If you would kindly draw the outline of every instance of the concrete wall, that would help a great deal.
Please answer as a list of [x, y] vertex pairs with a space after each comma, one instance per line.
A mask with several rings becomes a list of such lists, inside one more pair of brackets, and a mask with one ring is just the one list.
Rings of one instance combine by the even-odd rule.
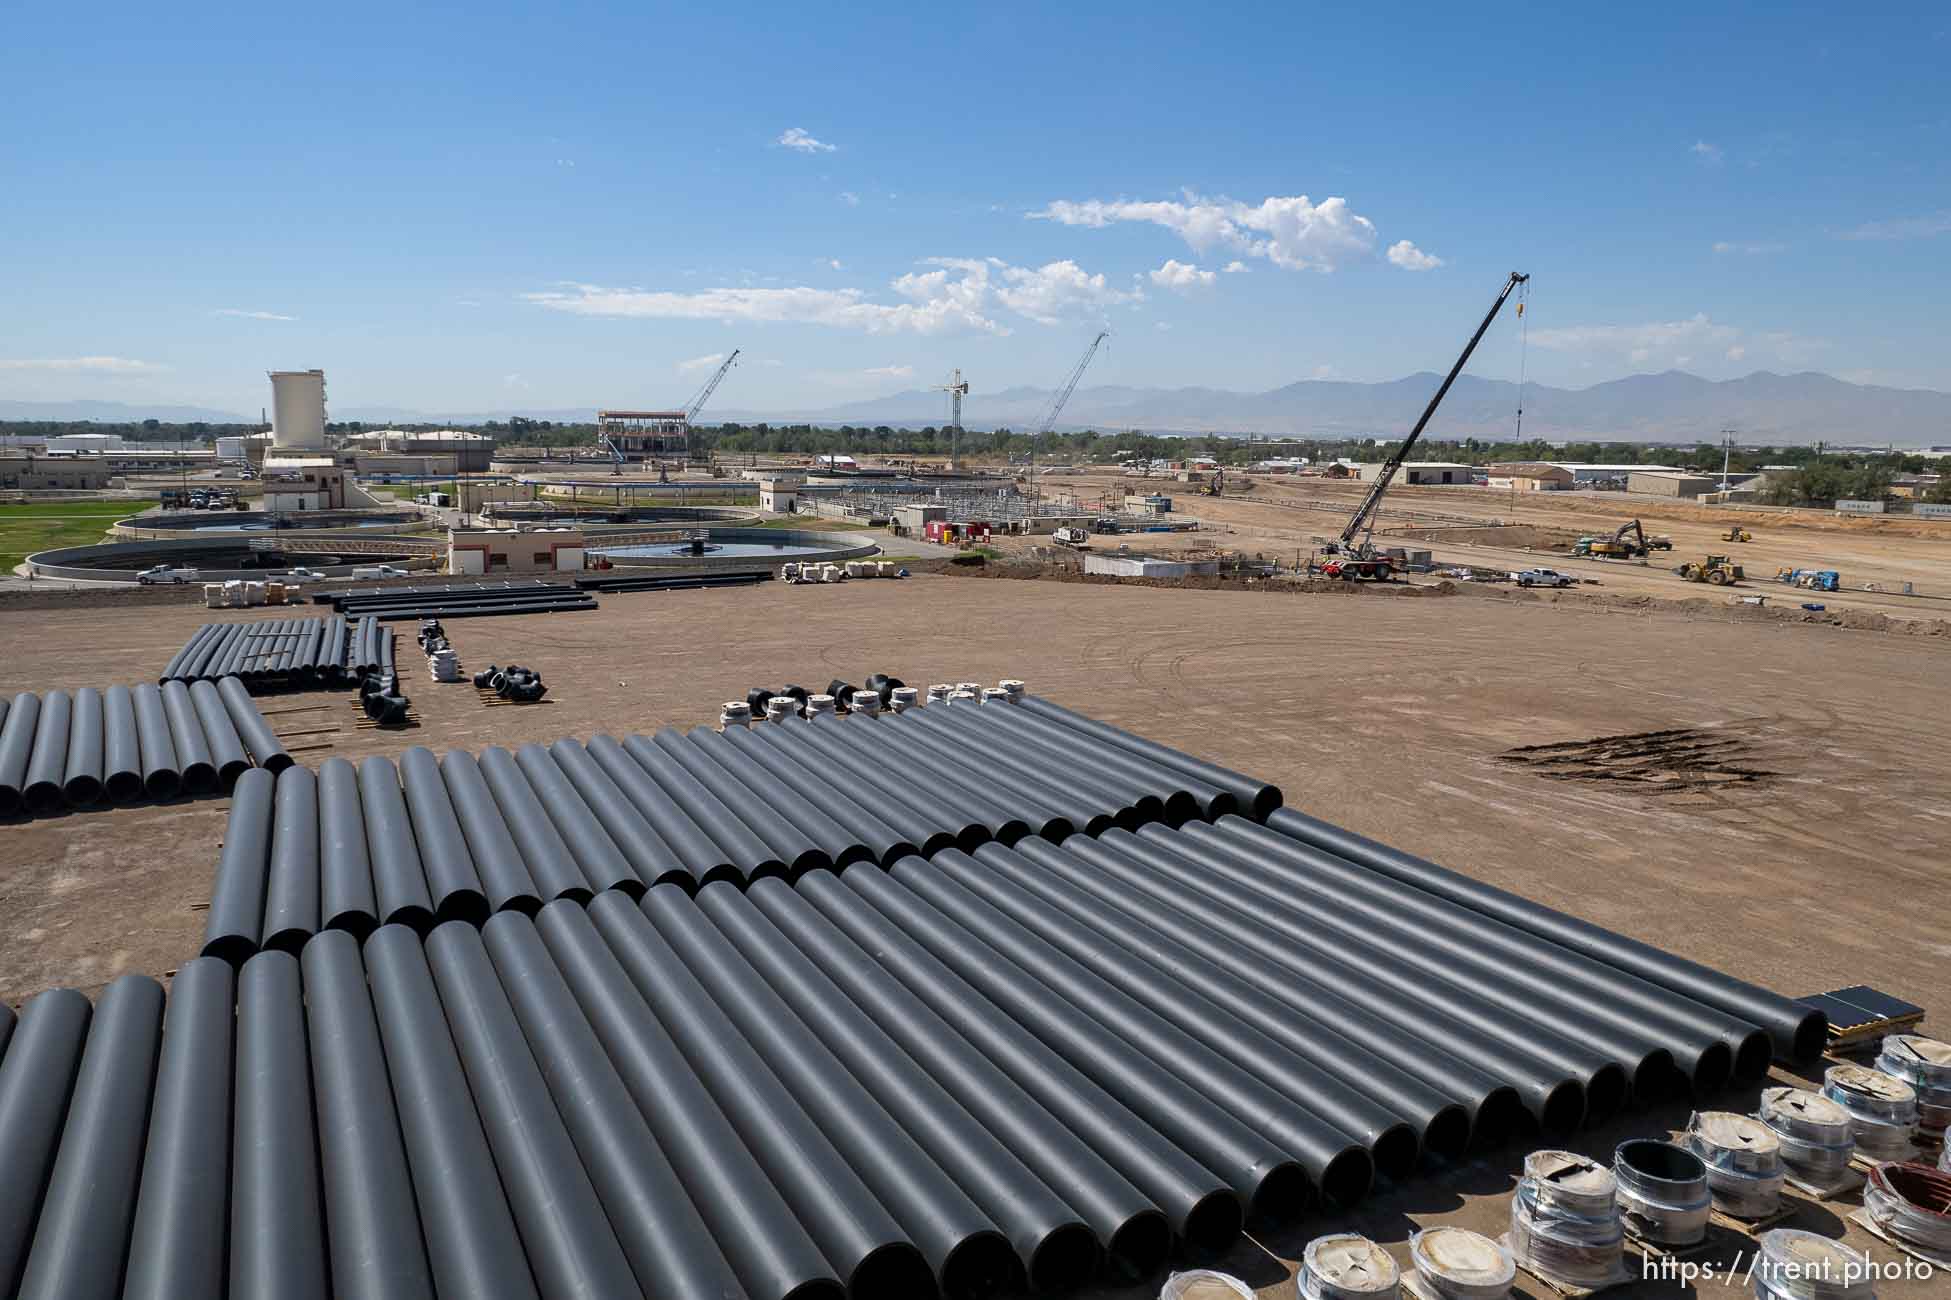
[[1176, 578], [1218, 575], [1218, 559], [1193, 561], [1173, 561], [1087, 552], [1084, 556], [1084, 571], [1088, 574], [1123, 577], [1164, 578]]

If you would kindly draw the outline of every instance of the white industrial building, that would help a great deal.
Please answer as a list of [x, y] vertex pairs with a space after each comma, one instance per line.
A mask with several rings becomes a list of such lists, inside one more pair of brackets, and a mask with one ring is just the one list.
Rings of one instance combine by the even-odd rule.
[[1557, 467], [1572, 472], [1574, 486], [1581, 486], [1596, 482], [1616, 479], [1625, 480], [1633, 473], [1642, 471], [1655, 472], [1678, 472], [1678, 467], [1664, 465], [1579, 463], [1575, 462], [1547, 462]]
[[[1396, 483], [1403, 485], [1470, 485], [1473, 481], [1473, 468], [1467, 464], [1443, 462], [1404, 462], [1399, 468]], [[1359, 466], [1360, 477], [1363, 482], [1375, 482], [1379, 477], [1384, 466], [1380, 463], [1370, 463]]]

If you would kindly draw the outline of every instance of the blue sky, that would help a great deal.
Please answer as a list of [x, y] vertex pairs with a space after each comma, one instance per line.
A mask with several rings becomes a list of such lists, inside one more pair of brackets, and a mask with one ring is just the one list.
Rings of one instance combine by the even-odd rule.
[[[844, 7], [761, 5], [164, 5], [10, 6], [0, 47], [0, 398], [187, 402], [255, 412], [270, 368], [325, 367], [333, 406], [462, 411], [682, 403], [731, 347], [746, 352], [715, 403], [789, 413], [935, 382], [959, 364], [975, 391], [1057, 383], [1101, 324], [1114, 332], [1085, 382], [1260, 389], [1314, 376], [1374, 381], [1446, 366], [1509, 269], [1533, 273], [1525, 363], [1532, 379], [1576, 386], [1674, 366], [1719, 379], [1759, 369], [1814, 369], [1865, 382], [1951, 388], [1943, 308], [1951, 293], [1951, 16], [1942, 5], [1407, 5]], [[1475, 373], [1516, 378], [1521, 336], [1508, 319], [1480, 350]]]

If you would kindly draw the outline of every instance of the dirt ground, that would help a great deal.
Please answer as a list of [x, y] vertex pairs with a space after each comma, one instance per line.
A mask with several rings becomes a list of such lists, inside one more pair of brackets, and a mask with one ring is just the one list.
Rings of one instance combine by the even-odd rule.
[[[404, 623], [402, 661], [421, 726], [394, 735], [357, 730], [348, 692], [268, 696], [260, 705], [303, 759], [499, 744], [704, 723], [753, 685], [810, 687], [887, 670], [913, 683], [1024, 677], [1034, 692], [1281, 784], [1291, 805], [1791, 995], [1867, 982], [1939, 1012], [1951, 1005], [1951, 950], [1943, 904], [1951, 839], [1951, 754], [1942, 726], [1951, 641], [1567, 601], [1354, 599], [921, 576], [907, 581], [604, 596], [598, 612], [456, 621], [449, 629], [468, 669], [513, 661], [538, 667], [552, 686], [546, 705], [484, 708], [469, 685], [434, 685], [419, 673]], [[93, 991], [124, 970], [164, 975], [196, 950], [225, 816], [224, 800], [105, 810], [0, 827], [0, 996], [12, 1003], [56, 983]], [[208, 615], [185, 597], [180, 605], [0, 613], [0, 652], [9, 691], [149, 680]], [[1512, 1148], [1383, 1192], [1354, 1213], [1239, 1248], [1224, 1265], [1282, 1300], [1294, 1294], [1286, 1266], [1316, 1232], [1354, 1226], [1405, 1258], [1408, 1233], [1438, 1221], [1500, 1232], [1522, 1150]], [[1581, 1136], [1581, 1148], [1604, 1157], [1618, 1139], [1685, 1123], [1684, 1107]], [[1801, 1203], [1796, 1225], [1842, 1234], [1847, 1208]], [[1943, 1278], [1881, 1285], [1886, 1300], [1942, 1295]], [[1708, 1297], [1748, 1293], [1740, 1279], [1692, 1287]], [[1727, 1264], [1746, 1240], [1730, 1237], [1705, 1258]], [[1756, 1099], [1746, 1092], [1715, 1104], [1746, 1111]], [[1156, 1287], [1098, 1294], [1136, 1300]]]
[[[1674, 598], [1702, 594], [1708, 588], [1685, 583], [1670, 571], [1685, 559], [1726, 553], [1744, 567], [1748, 580], [1734, 591], [1792, 607], [1806, 601], [1915, 619], [1951, 618], [1951, 522], [1904, 518], [1844, 519], [1815, 511], [1729, 509], [1616, 493], [1519, 493], [1467, 487], [1391, 487], [1375, 535], [1381, 545], [1420, 541], [1431, 546], [1437, 563], [1514, 570], [1545, 565], [1594, 581], [1606, 592]], [[1247, 494], [1209, 499], [1176, 482], [1083, 476], [1053, 476], [1042, 483], [1046, 498], [1062, 492], [1094, 504], [1104, 495], [1142, 488], [1174, 495], [1176, 511], [1211, 525], [1195, 534], [1136, 534], [1115, 539], [1134, 550], [1176, 550], [1191, 545], [1212, 545], [1290, 562], [1312, 550], [1317, 538], [1335, 536], [1358, 504], [1367, 485], [1314, 478], [1258, 478]], [[1608, 534], [1632, 518], [1641, 519], [1648, 534], [1670, 536], [1675, 546], [1643, 563], [1573, 558], [1568, 548], [1581, 534]], [[1808, 592], [1778, 584], [1774, 576], [1782, 567], [1839, 571], [1842, 592]], [[1749, 544], [1720, 540], [1731, 523], [1754, 534]], [[1493, 520], [1518, 527], [1476, 528], [1469, 523]]]

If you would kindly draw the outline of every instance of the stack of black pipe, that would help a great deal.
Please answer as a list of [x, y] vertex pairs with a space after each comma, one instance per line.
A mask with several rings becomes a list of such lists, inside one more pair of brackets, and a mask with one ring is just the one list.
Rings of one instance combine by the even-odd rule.
[[20, 694], [0, 702], [0, 818], [21, 814], [44, 816], [95, 805], [169, 798], [177, 794], [206, 795], [229, 789], [254, 762], [268, 772], [279, 772], [294, 762], [236, 678], [226, 678], [219, 687], [206, 682], [111, 687]]
[[773, 576], [769, 571], [759, 570], [683, 574], [631, 573], [625, 571], [579, 577], [574, 580], [576, 587], [583, 590], [610, 593], [683, 590], [748, 585], [769, 581]]
[[[739, 729], [446, 754], [247, 773], [239, 780], [205, 953], [180, 972], [165, 1026], [155, 986], [136, 977], [112, 984], [93, 1020], [78, 994], [43, 994], [0, 1038], [0, 1283], [24, 1295], [221, 1293], [366, 1294], [382, 1282], [414, 1292], [965, 1300], [1152, 1277], [1170, 1257], [1226, 1248], [1249, 1218], [1274, 1226], [1361, 1199], [1371, 1184], [1517, 1136], [1560, 1135], [1629, 1103], [1758, 1079], [1770, 1057], [1819, 1049], [1823, 1018], [1779, 997], [1282, 808], [1274, 788], [1053, 705], [1028, 699]], [[952, 771], [940, 747], [987, 771], [1023, 759], [1015, 784], [897, 786], [895, 772]], [[1033, 771], [1063, 772], [1055, 804], [1027, 809]], [[972, 802], [927, 835], [928, 817], [947, 793]]]
[[300, 689], [339, 686], [348, 674], [346, 618], [337, 614], [325, 617], [262, 620], [204, 625], [168, 663], [159, 682], [216, 682], [234, 677], [253, 690], [277, 687]]
[[384, 621], [433, 618], [446, 619], [595, 609], [596, 599], [572, 584], [537, 581], [519, 582], [509, 581], [402, 587], [357, 588], [320, 594], [314, 598], [329, 602], [347, 616], [371, 617]]

